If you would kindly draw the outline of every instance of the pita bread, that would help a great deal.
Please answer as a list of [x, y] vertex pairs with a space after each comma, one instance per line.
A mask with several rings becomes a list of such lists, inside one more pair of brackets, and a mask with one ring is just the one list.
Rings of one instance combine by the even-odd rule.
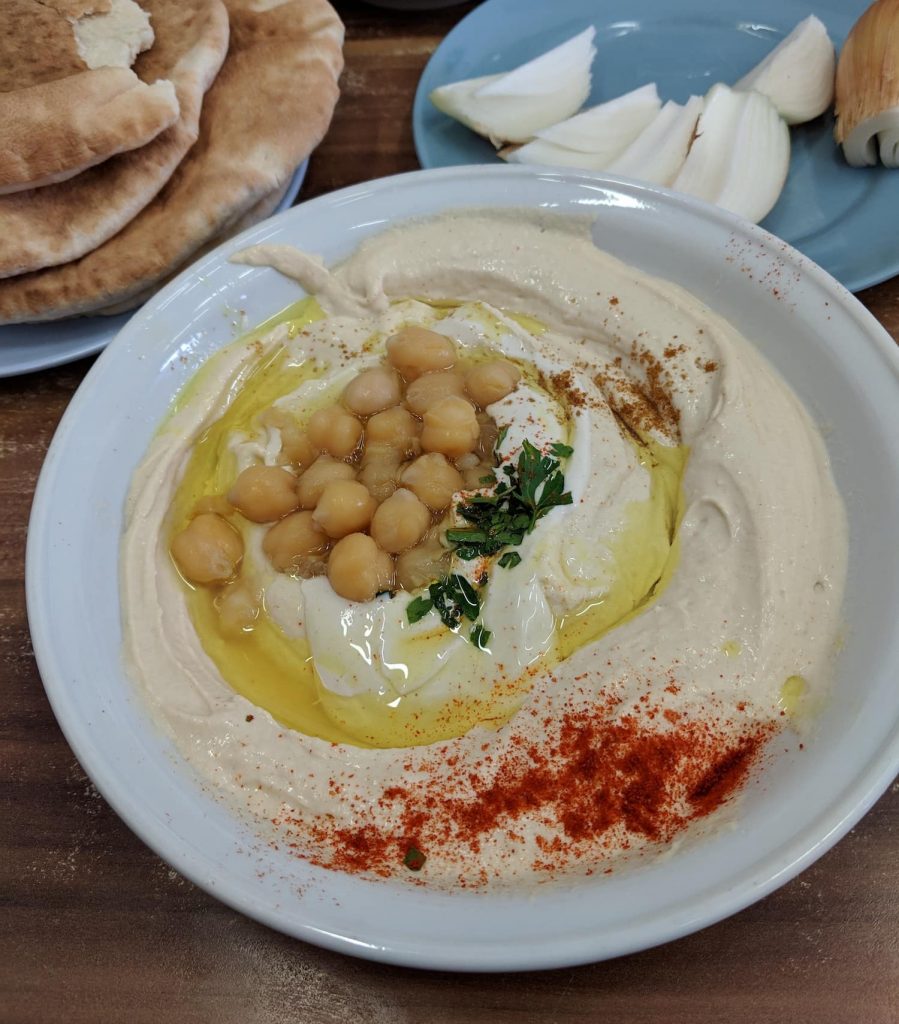
[[112, 0], [41, 0], [43, 6], [51, 8], [68, 19], [78, 19], [87, 15], [108, 13], [112, 7]]
[[0, 195], [62, 181], [119, 153], [145, 145], [177, 120], [179, 108], [174, 86], [166, 80], [146, 85], [130, 69], [107, 67], [87, 71], [59, 80], [0, 95]]
[[115, 237], [72, 264], [0, 282], [0, 323], [56, 319], [119, 304], [153, 286], [266, 195], [282, 185], [325, 134], [338, 95], [337, 81], [342, 65], [343, 25], [326, 0], [288, 0], [278, 6], [257, 10], [253, 0], [227, 0], [232, 29], [232, 49], [221, 73], [204, 100], [200, 138], [159, 196]]
[[149, 48], [154, 43], [154, 35], [149, 16], [134, 0], [107, 0], [110, 9], [100, 12], [95, 12], [72, 19], [72, 23], [78, 52], [89, 68], [110, 67], [130, 67], [139, 53]]
[[180, 108], [179, 119], [146, 146], [118, 155], [68, 180], [33, 190], [0, 197], [0, 278], [70, 261], [95, 248], [126, 225], [161, 189], [197, 138], [202, 97], [220, 68], [228, 46], [228, 16], [220, 0], [144, 0], [157, 34], [154, 46], [139, 57], [133, 69], [145, 83], [167, 78], [174, 84]]
[[41, 2], [43, 0], [0, 0], [0, 92], [9, 92], [52, 81], [86, 70], [86, 66], [78, 52], [72, 25], [68, 19], [73, 11], [88, 13], [102, 8], [102, 4], [86, 1], [76, 4], [75, 0]]
[[290, 185], [290, 180], [284, 186], [267, 195], [245, 213], [229, 228], [200, 246], [183, 265], [179, 265], [163, 279], [149, 288], [118, 304], [94, 310], [93, 313], [99, 315], [115, 315], [135, 309], [149, 299], [161, 288], [188, 266], [232, 237], [262, 221], [275, 212]]

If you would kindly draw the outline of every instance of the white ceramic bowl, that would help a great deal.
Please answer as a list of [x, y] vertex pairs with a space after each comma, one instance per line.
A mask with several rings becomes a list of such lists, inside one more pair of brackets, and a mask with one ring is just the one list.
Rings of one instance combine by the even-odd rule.
[[[794, 876], [843, 835], [887, 786], [899, 767], [899, 602], [899, 348], [848, 291], [779, 240], [714, 208], [656, 189], [609, 178], [508, 168], [466, 167], [408, 174], [344, 190], [298, 206], [230, 241], [177, 278], [128, 323], [92, 369], [63, 418], [40, 477], [30, 526], [27, 565], [28, 608], [37, 660], [57, 718], [82, 765], [127, 824], [176, 869], [230, 905], [284, 932], [345, 953], [424, 967], [482, 970], [542, 968], [598, 960], [673, 939], [739, 910]], [[253, 325], [297, 297], [297, 286], [270, 270], [231, 265], [227, 255], [252, 242], [294, 243], [334, 261], [394, 220], [475, 204], [536, 206], [596, 215], [596, 236], [605, 248], [642, 269], [685, 285], [755, 341], [797, 391], [825, 432], [837, 482], [847, 504], [851, 532], [845, 642], [835, 694], [802, 753], [792, 743], [745, 792], [737, 828], [636, 870], [568, 885], [547, 885], [519, 895], [461, 892], [444, 895], [398, 882], [371, 882], [318, 869], [267, 847], [199, 787], [175, 751], [153, 726], [122, 669], [117, 549], [128, 481], [174, 395], [210, 353], [234, 337], [238, 309]]]

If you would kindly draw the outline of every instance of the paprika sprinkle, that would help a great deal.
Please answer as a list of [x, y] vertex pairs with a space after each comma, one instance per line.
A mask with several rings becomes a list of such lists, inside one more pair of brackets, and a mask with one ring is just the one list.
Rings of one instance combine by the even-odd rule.
[[505, 847], [507, 859], [527, 859], [530, 869], [546, 876], [569, 870], [591, 871], [608, 854], [648, 844], [666, 843], [692, 823], [721, 807], [745, 781], [773, 727], [680, 716], [673, 722], [642, 704], [640, 710], [612, 716], [606, 708], [569, 709], [541, 741], [512, 736], [501, 755], [485, 754], [482, 764], [457, 769], [462, 774], [449, 785], [454, 769], [444, 761], [444, 773], [411, 786], [391, 786], [381, 794], [378, 818], [391, 824], [328, 825], [320, 819], [311, 823], [287, 813], [275, 822], [286, 832], [295, 850], [317, 864], [342, 871], [390, 876], [405, 868], [419, 873], [431, 857], [459, 866], [460, 885], [480, 884], [471, 880], [470, 864], [487, 845]]

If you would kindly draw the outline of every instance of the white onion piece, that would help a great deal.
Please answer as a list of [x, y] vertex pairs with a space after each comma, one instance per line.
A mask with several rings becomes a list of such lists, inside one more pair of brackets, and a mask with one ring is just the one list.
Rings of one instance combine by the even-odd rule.
[[605, 159], [611, 160], [624, 151], [661, 110], [661, 104], [655, 83], [651, 83], [574, 115], [566, 120], [536, 132], [537, 138], [561, 147], [586, 153], [605, 154]]
[[769, 99], [756, 92], [737, 92], [720, 83], [710, 90], [696, 128], [696, 136], [681, 170], [672, 184], [673, 188], [713, 203], [755, 222], [762, 220], [775, 204], [782, 190], [789, 169], [790, 149], [789, 129]]
[[684, 163], [703, 107], [703, 99], [692, 95], [684, 106], [671, 101], [667, 102], [653, 120], [625, 151], [606, 168], [610, 172], [660, 185], [667, 186], [673, 182]]
[[834, 93], [835, 59], [834, 46], [823, 23], [814, 15], [810, 15], [796, 26], [763, 60], [733, 87], [740, 91], [753, 90], [767, 96], [788, 124], [798, 124], [812, 119], [823, 113], [832, 104]]
[[538, 138], [522, 146], [507, 147], [499, 151], [499, 156], [511, 163], [565, 167], [595, 170], [605, 170], [609, 161], [604, 153], [587, 153], [553, 144], [542, 139]]
[[589, 95], [591, 80], [590, 66], [596, 51], [593, 43], [595, 28], [591, 27], [561, 45], [509, 72], [466, 80], [439, 87], [431, 92], [430, 99], [438, 109], [500, 146], [503, 141], [525, 142], [540, 130], [567, 118], [576, 112]]

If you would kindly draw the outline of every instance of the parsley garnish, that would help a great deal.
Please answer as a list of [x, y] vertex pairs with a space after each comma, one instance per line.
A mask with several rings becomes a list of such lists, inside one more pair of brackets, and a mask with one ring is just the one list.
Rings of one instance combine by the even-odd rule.
[[428, 613], [433, 606], [433, 601], [428, 597], [421, 595], [412, 600], [408, 605], [406, 610], [407, 614], [407, 618], [410, 624], [416, 623]]
[[403, 859], [403, 865], [413, 871], [420, 871], [427, 859], [426, 855], [414, 845], [410, 845]]
[[[446, 540], [455, 546], [455, 552], [463, 561], [493, 555], [506, 546], [519, 545], [540, 519], [554, 507], [573, 503], [572, 494], [564, 490], [564, 479], [558, 459], [569, 457], [574, 449], [560, 442], [551, 445], [547, 456], [525, 439], [515, 466], [507, 465], [502, 468], [504, 479], [497, 483], [491, 495], [477, 494], [458, 507], [459, 514], [470, 525], [446, 530]], [[426, 594], [421, 594], [407, 605], [407, 620], [413, 625], [434, 609], [448, 629], [458, 629], [464, 617], [474, 624], [469, 635], [471, 643], [484, 651], [492, 633], [476, 621], [480, 614], [480, 599], [476, 590], [463, 575], [450, 574], [430, 583]], [[508, 550], [499, 560], [499, 567], [510, 569], [521, 563], [521, 554]], [[508, 428], [502, 428], [496, 444], [500, 444]], [[485, 477], [482, 482], [494, 482], [493, 478]]]
[[480, 600], [476, 591], [469, 581], [459, 574], [451, 574], [434, 581], [428, 588], [428, 596], [421, 595], [410, 602], [406, 610], [408, 620], [411, 624], [417, 622], [433, 609], [436, 610], [443, 623], [451, 629], [458, 628], [463, 617], [474, 623], [480, 613]]
[[482, 624], [476, 624], [472, 629], [470, 633], [470, 642], [483, 651], [486, 647], [492, 635], [491, 631], [486, 629]]
[[[515, 466], [505, 465], [502, 471], [507, 479], [497, 485], [492, 495], [476, 495], [458, 507], [458, 513], [472, 526], [468, 528], [447, 531], [447, 539], [457, 545], [456, 553], [464, 560], [495, 554], [505, 546], [521, 544], [525, 536], [533, 530], [537, 522], [555, 506], [572, 504], [572, 494], [564, 490], [564, 480], [558, 458], [543, 454], [526, 439]], [[556, 444], [549, 449], [561, 458], [573, 451], [569, 446]]]

